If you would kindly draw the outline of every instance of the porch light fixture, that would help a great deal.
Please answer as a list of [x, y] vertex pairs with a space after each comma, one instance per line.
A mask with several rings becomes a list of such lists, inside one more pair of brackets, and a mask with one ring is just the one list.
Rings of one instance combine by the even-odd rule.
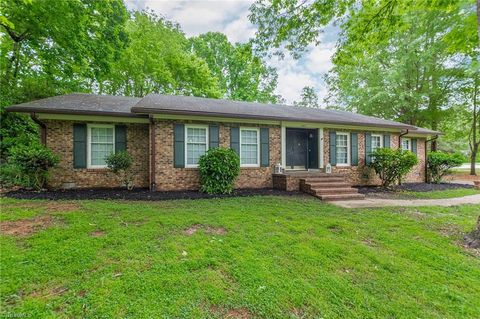
[[326, 166], [325, 172], [328, 174], [331, 174], [332, 172], [332, 167], [330, 163], [329, 162]]

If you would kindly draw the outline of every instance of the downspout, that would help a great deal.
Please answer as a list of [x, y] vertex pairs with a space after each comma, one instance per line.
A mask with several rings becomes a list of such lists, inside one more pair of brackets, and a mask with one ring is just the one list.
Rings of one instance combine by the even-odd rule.
[[155, 143], [155, 122], [153, 116], [150, 115], [149, 119], [150, 133], [150, 191], [156, 191], [156, 183], [155, 178], [156, 180], [155, 174], [156, 176], [155, 168], [156, 170], [155, 163], [156, 154]]
[[438, 139], [439, 135], [435, 135], [434, 137], [425, 141], [425, 147], [424, 151], [425, 155], [425, 182], [428, 182], [428, 174], [427, 167], [428, 169], [427, 152], [427, 143], [430, 142], [434, 141]]
[[398, 147], [400, 150], [401, 146], [401, 138], [409, 133], [409, 129], [408, 128], [405, 132], [400, 134], [398, 138]]
[[38, 119], [38, 117], [34, 114], [36, 113], [31, 113], [30, 116], [33, 121], [40, 126], [40, 141], [45, 147], [46, 145], [46, 136], [47, 138], [46, 124]]

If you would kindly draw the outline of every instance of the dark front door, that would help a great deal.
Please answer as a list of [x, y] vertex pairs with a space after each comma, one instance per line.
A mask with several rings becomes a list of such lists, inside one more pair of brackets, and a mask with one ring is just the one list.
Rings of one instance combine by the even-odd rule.
[[318, 130], [306, 129], [290, 129], [286, 128], [286, 164], [287, 168], [294, 169], [318, 168]]

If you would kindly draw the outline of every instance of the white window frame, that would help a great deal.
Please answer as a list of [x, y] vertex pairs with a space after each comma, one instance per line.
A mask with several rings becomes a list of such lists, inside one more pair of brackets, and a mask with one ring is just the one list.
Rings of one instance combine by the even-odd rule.
[[[338, 157], [337, 160], [336, 166], [351, 166], [351, 146], [350, 133], [346, 132], [337, 132], [336, 134], [337, 138], [339, 135], [343, 135], [347, 137], [347, 163], [338, 163]], [[337, 149], [337, 145], [336, 143], [335, 146], [335, 150]], [[336, 156], [337, 158], [337, 154], [335, 154]], [[335, 142], [337, 143], [337, 141]]]
[[[383, 142], [383, 135], [381, 134], [373, 134], [371, 135], [372, 139], [374, 137], [379, 137], [380, 139], [380, 146], [377, 148], [382, 148], [384, 147]], [[374, 150], [372, 146], [371, 152], [374, 152]]]
[[198, 164], [188, 164], [188, 148], [187, 150], [188, 144], [188, 128], [202, 128], [206, 130], [206, 140], [205, 145], [206, 143], [206, 148], [205, 152], [209, 151], [209, 129], [208, 125], [198, 125], [188, 124], [190, 125], [185, 125], [184, 132], [185, 139], [184, 146], [184, 159], [185, 167], [188, 168], [198, 168]]
[[402, 150], [405, 150], [404, 148], [403, 147], [403, 140], [408, 141], [408, 149], [406, 149], [406, 150], [410, 151], [412, 151], [412, 143], [411, 138], [403, 138], [402, 136], [401, 140], [400, 147]]
[[257, 164], [242, 164], [239, 166], [244, 167], [260, 167], [260, 129], [257, 127], [240, 127], [239, 134], [239, 142], [240, 162], [241, 164], [242, 144], [242, 132], [243, 130], [252, 131], [256, 131], [257, 133]]
[[113, 153], [115, 153], [115, 125], [107, 124], [87, 124], [87, 168], [90, 169], [100, 169], [107, 168], [107, 165], [92, 165], [91, 162], [91, 129], [94, 128], [112, 128], [113, 130]]

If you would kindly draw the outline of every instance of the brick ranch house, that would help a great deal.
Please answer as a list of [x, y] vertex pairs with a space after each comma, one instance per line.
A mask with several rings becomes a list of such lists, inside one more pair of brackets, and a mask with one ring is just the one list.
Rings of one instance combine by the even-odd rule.
[[[240, 155], [241, 171], [236, 184], [236, 188], [279, 188], [294, 190], [304, 187], [305, 177], [325, 177], [324, 170], [328, 163], [332, 166], [332, 174], [324, 182], [334, 188], [341, 177], [348, 185], [372, 185], [380, 182], [366, 165], [371, 160], [368, 154], [379, 147], [404, 148], [417, 154], [419, 162], [406, 178], [408, 182], [425, 182], [426, 145], [429, 138], [436, 136], [438, 132], [392, 121], [341, 111], [255, 103], [193, 97], [152, 94], [139, 98], [76, 93], [48, 98], [8, 107], [7, 111], [29, 113], [41, 129], [41, 141], [61, 157], [60, 165], [52, 171], [49, 185], [55, 188], [90, 187], [121, 187], [118, 178], [105, 167], [105, 156], [111, 152], [126, 150], [134, 157], [135, 187], [148, 187], [156, 191], [194, 190], [199, 188], [198, 158], [211, 147], [231, 147]], [[282, 173], [275, 175], [275, 168], [279, 163], [284, 169]]]

